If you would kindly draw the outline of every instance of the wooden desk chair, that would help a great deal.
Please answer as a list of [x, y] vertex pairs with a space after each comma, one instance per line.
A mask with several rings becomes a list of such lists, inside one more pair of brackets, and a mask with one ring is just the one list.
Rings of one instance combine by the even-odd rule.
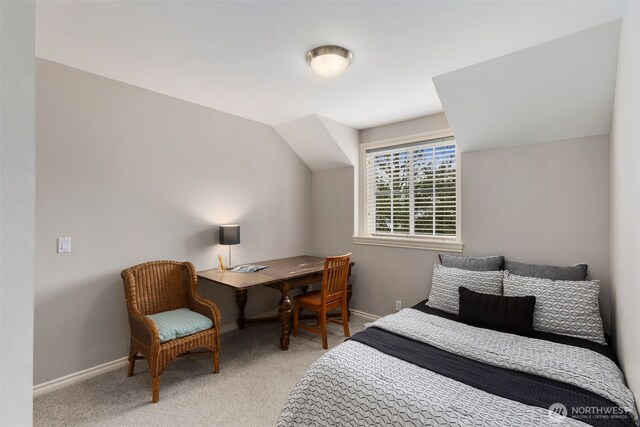
[[[137, 265], [122, 271], [131, 334], [130, 343], [128, 377], [132, 376], [136, 360], [143, 358], [147, 361], [152, 378], [153, 392], [152, 400], [154, 404], [159, 401], [160, 377], [165, 368], [172, 360], [181, 355], [192, 354], [213, 354], [213, 373], [219, 373], [220, 327], [221, 320], [218, 308], [213, 302], [201, 297], [197, 289], [197, 277], [195, 268], [190, 262], [156, 261]], [[205, 320], [205, 325], [193, 332], [188, 331], [183, 323], [193, 323], [194, 319]], [[172, 331], [172, 326], [180, 326], [179, 332], [169, 336], [162, 335], [168, 330]], [[205, 349], [210, 351], [192, 352], [196, 349]]]
[[[328, 320], [343, 326], [345, 336], [350, 337], [348, 321], [347, 286], [351, 253], [341, 256], [334, 256], [325, 258], [324, 270], [321, 290], [298, 295], [294, 299], [293, 336], [297, 336], [298, 327], [322, 336], [323, 348], [328, 350], [327, 327]], [[299, 312], [302, 307], [316, 312], [317, 314], [315, 326], [299, 324]], [[341, 321], [327, 318], [327, 313], [339, 307], [341, 308]]]

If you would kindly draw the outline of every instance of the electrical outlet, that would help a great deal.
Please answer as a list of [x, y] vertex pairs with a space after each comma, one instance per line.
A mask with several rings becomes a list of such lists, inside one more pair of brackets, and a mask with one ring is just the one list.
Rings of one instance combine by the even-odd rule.
[[396, 311], [400, 311], [402, 308], [402, 301], [400, 300], [396, 300], [395, 305], [395, 307]]

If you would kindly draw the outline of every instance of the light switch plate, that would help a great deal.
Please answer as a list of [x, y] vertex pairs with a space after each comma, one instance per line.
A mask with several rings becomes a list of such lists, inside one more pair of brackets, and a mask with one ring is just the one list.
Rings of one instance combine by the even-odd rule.
[[60, 253], [71, 253], [71, 238], [69, 237], [61, 237], [57, 239], [57, 252]]

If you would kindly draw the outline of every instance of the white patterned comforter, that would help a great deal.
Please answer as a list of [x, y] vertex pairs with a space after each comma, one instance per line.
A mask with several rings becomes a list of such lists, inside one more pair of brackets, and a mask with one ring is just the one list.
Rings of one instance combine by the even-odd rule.
[[[355, 341], [347, 341], [327, 353], [313, 364], [298, 382], [291, 393], [278, 421], [278, 426], [352, 426], [397, 425], [409, 426], [474, 425], [492, 426], [517, 425], [586, 425], [582, 422], [568, 417], [562, 420], [550, 416], [548, 409], [531, 406], [491, 394], [401, 360]], [[397, 313], [380, 319], [371, 325], [484, 363], [533, 374], [575, 385], [603, 396], [625, 409], [638, 425], [638, 417], [632, 393], [625, 385], [622, 373], [610, 359], [590, 350], [478, 328], [410, 309], [405, 309]]]

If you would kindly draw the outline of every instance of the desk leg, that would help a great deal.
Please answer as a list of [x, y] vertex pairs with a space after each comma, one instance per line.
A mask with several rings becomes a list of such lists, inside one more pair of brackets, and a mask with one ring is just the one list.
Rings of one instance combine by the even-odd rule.
[[246, 306], [247, 300], [247, 289], [237, 289], [236, 292], [236, 302], [238, 306], [239, 312], [237, 321], [238, 327], [241, 331], [245, 328], [246, 322], [245, 315], [244, 311]]
[[282, 297], [279, 303], [279, 316], [281, 324], [281, 330], [280, 345], [282, 350], [288, 350], [289, 340], [289, 336], [291, 329], [291, 325], [292, 303], [288, 295], [288, 289], [281, 289]]

